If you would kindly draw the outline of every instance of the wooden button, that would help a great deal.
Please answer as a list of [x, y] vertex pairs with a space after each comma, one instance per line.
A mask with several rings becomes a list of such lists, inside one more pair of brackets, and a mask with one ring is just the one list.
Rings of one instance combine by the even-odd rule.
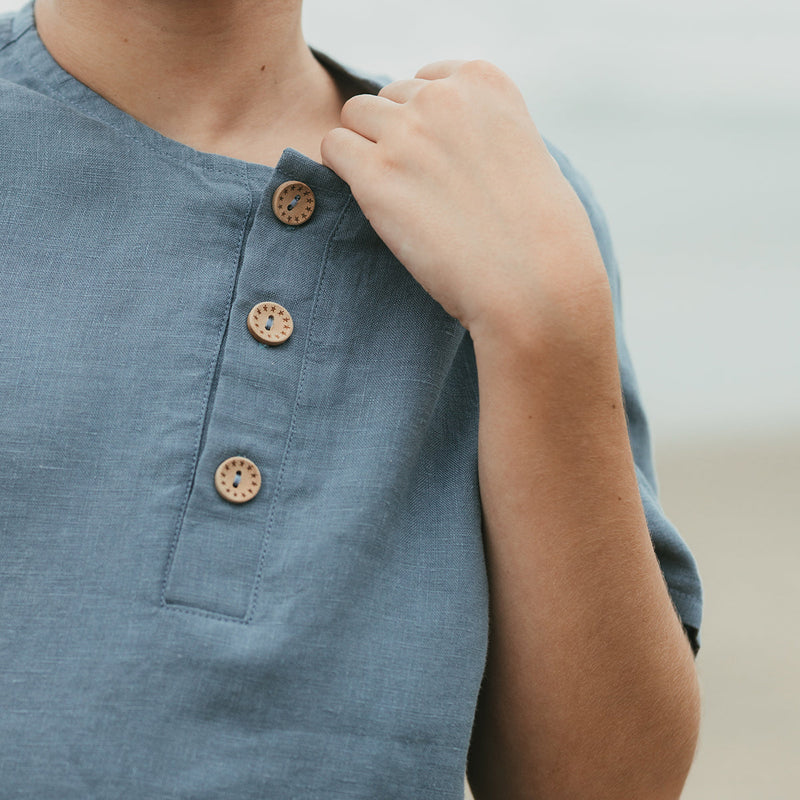
[[254, 338], [263, 343], [270, 345], [277, 345], [287, 340], [293, 332], [293, 319], [287, 310], [279, 304], [270, 301], [260, 303], [253, 307], [247, 316], [247, 326]]
[[315, 197], [313, 191], [304, 183], [297, 181], [283, 182], [275, 191], [272, 200], [272, 206], [275, 216], [283, 223], [294, 226], [300, 225], [306, 222], [312, 216], [315, 206]]
[[236, 456], [227, 459], [218, 466], [215, 475], [215, 486], [219, 494], [225, 499], [233, 503], [243, 503], [253, 499], [258, 494], [261, 484], [261, 478], [259, 468], [252, 461], [244, 457]]

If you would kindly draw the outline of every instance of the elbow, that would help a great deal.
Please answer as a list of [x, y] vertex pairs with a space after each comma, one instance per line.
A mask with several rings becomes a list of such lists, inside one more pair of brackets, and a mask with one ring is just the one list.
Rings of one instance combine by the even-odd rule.
[[639, 708], [627, 715], [623, 714], [619, 725], [626, 729], [614, 749], [602, 748], [605, 764], [599, 765], [599, 784], [607, 787], [596, 796], [609, 800], [678, 800], [681, 796], [695, 756], [701, 723], [701, 700], [699, 683], [693, 657], [680, 664], [674, 664], [661, 681], [650, 686], [652, 694], [649, 700], [634, 702]]
[[562, 737], [549, 735], [548, 739], [561, 739], [555, 753], [543, 754], [540, 742], [533, 741], [527, 748], [520, 739], [501, 747], [503, 737], [473, 738], [467, 772], [472, 793], [476, 800], [527, 800], [532, 797], [565, 800], [590, 797], [595, 800], [679, 800], [693, 761], [699, 734], [701, 710], [700, 693], [694, 663], [689, 667], [671, 671], [671, 679], [650, 686], [648, 700], [634, 700], [629, 692], [624, 699], [619, 697], [597, 720], [597, 727], [574, 720]]
[[668, 800], [677, 800], [681, 794], [695, 756], [701, 724], [701, 693], [693, 656], [676, 677], [677, 686], [671, 696], [671, 710], [666, 716], [666, 723], [663, 728], [663, 737], [666, 773], [661, 778], [650, 797]]
[[[467, 765], [468, 780], [475, 800], [527, 800], [532, 797], [565, 800], [590, 797], [594, 800], [679, 800], [693, 761], [699, 736], [701, 713], [701, 693], [693, 654], [685, 638], [674, 637], [660, 647], [649, 647], [637, 657], [629, 651], [626, 659], [615, 661], [613, 668], [585, 670], [582, 680], [550, 683], [542, 696], [547, 703], [535, 710], [495, 694], [492, 681], [485, 683], [479, 703]], [[560, 696], [558, 702], [552, 702], [553, 694]]]
[[[693, 657], [690, 653], [688, 658], [679, 660], [666, 674], [662, 683], [653, 688], [653, 696], [636, 723], [629, 729], [633, 736], [629, 743], [626, 775], [622, 775], [618, 787], [626, 786], [625, 790], [609, 791], [608, 798], [636, 797], [645, 800], [679, 800], [695, 756], [701, 724], [701, 693]], [[617, 783], [612, 777], [611, 784]]]

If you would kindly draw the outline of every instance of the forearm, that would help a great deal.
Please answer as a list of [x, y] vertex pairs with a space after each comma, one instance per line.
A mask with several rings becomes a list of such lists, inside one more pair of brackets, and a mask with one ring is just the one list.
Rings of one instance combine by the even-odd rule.
[[[559, 333], [541, 336], [502, 326], [483, 336], [474, 332], [480, 391], [479, 469], [490, 592], [490, 634], [489, 657], [470, 751], [469, 774], [476, 800], [527, 798], [678, 798], [693, 756], [698, 726], [697, 686], [691, 650], [673, 608], [651, 544], [641, 503], [627, 434], [617, 367], [613, 326], [601, 324], [582, 328], [592, 333], [591, 341], [573, 341]], [[600, 320], [610, 318], [610, 298], [601, 289], [597, 294]]]
[[479, 466], [490, 589], [489, 661], [475, 725], [469, 772], [479, 800], [527, 798], [676, 798], [692, 756], [697, 726], [697, 694], [692, 655], [661, 578], [639, 499], [619, 389], [610, 292], [604, 262], [586, 210], [537, 131], [519, 88], [496, 66], [479, 61], [439, 61], [419, 69], [414, 78], [388, 84], [377, 97], [355, 96], [342, 107], [342, 127], [331, 130], [322, 142], [323, 161], [345, 180], [373, 229], [427, 292], [468, 329], [475, 344], [480, 395]]

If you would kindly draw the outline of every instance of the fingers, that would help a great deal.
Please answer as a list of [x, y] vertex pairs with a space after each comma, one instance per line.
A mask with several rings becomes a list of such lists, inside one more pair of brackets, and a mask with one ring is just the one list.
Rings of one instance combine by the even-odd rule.
[[379, 92], [379, 96], [392, 100], [397, 103], [405, 103], [412, 99], [419, 90], [434, 80], [442, 79], [451, 75], [460, 67], [468, 62], [465, 60], [441, 60], [422, 67], [416, 74], [414, 79], [398, 80], [384, 86]]
[[379, 96], [384, 97], [396, 103], [404, 103], [409, 101], [417, 92], [421, 88], [430, 82], [422, 79], [408, 79], [406, 80], [398, 80], [384, 86], [379, 92]]
[[[388, 131], [402, 119], [402, 105], [412, 100], [417, 93], [434, 81], [449, 77], [469, 61], [449, 59], [430, 63], [420, 68], [413, 79], [395, 81], [384, 86], [377, 95], [361, 94], [352, 97], [343, 105], [341, 113], [341, 127], [332, 129], [323, 139], [321, 147], [323, 164], [334, 170], [341, 178], [351, 185], [363, 171], [365, 165], [373, 160], [376, 145], [384, 139]], [[484, 70], [486, 62], [473, 62]]]
[[374, 142], [345, 127], [336, 127], [326, 133], [321, 142], [321, 153], [323, 165], [331, 169], [350, 186], [357, 185], [364, 169], [368, 166], [376, 146]]
[[393, 112], [397, 110], [397, 104], [386, 97], [366, 94], [352, 96], [344, 105], [341, 112], [341, 125], [359, 134], [372, 142], [378, 142], [385, 134], [387, 130], [394, 122]]

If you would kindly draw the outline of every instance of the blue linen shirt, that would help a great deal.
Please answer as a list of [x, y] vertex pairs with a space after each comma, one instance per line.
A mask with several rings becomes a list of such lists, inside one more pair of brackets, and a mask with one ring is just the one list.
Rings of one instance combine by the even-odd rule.
[[[375, 234], [343, 181], [329, 169], [288, 147], [275, 168], [194, 150], [147, 127], [65, 72], [43, 47], [30, 3], [0, 18], [0, 536], [0, 796], [18, 798], [303, 798], [462, 798], [467, 749], [487, 649], [488, 599], [477, 474], [478, 383], [471, 337], [413, 279]], [[625, 406], [646, 520], [675, 608], [690, 631], [700, 626], [701, 588], [693, 557], [659, 506], [647, 425], [619, 317], [619, 277], [605, 219], [585, 180], [557, 148], [547, 144], [590, 216], [612, 285]], [[262, 489], [251, 502], [234, 506], [215, 491], [214, 474], [219, 463], [236, 454], [250, 458], [262, 472]], [[260, 301], [276, 301], [291, 311], [295, 331], [283, 345], [269, 348], [248, 333], [246, 315]], [[293, 228], [277, 220], [270, 203], [278, 184], [304, 181], [315, 193], [316, 208], [308, 223]], [[315, 51], [322, 63], [361, 92], [377, 93], [388, 80], [358, 73]]]

